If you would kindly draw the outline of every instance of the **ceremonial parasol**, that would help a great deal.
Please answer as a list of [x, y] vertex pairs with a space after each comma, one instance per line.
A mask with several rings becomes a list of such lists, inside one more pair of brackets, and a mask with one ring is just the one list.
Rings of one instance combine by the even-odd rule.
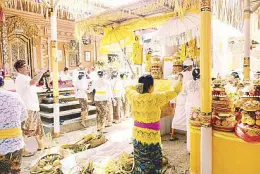
[[169, 37], [179, 35], [188, 31], [198, 28], [200, 24], [200, 15], [195, 13], [188, 13], [182, 18], [178, 16], [174, 17], [166, 22], [167, 23], [163, 24], [161, 28], [159, 28], [158, 33], [159, 36], [162, 37]]
[[133, 43], [135, 38], [134, 33], [130, 31], [124, 27], [121, 27], [119, 26], [115, 28], [113, 27], [109, 28], [105, 28], [104, 31], [104, 36], [102, 38], [101, 42], [101, 46], [110, 45], [116, 43], [117, 43], [121, 46], [123, 43], [125, 47], [126, 46], [129, 45]]
[[121, 48], [120, 49], [124, 54], [124, 58], [129, 66], [133, 74], [133, 70], [129, 61], [126, 55], [125, 56], [124, 47], [126, 47], [128, 45], [133, 44], [135, 40], [135, 36], [133, 32], [130, 31], [126, 28], [122, 26], [116, 26], [118, 27], [105, 28], [104, 31], [104, 35], [101, 41], [101, 45], [100, 43], [102, 53], [106, 51], [103, 49], [110, 45], [112, 45], [119, 44], [117, 45]]

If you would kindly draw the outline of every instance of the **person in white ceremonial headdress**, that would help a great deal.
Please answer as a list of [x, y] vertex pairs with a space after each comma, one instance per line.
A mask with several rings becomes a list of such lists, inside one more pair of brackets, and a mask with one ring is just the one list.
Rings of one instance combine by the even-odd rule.
[[[174, 141], [178, 140], [178, 139], [175, 134], [175, 130], [181, 130], [186, 131], [186, 110], [185, 112], [186, 95], [184, 89], [184, 87], [182, 91], [177, 97], [176, 102], [176, 106], [173, 120], [172, 121], [172, 132], [171, 136], [170, 141]], [[183, 64], [184, 68], [183, 72], [180, 73], [180, 76], [182, 76], [182, 86], [185, 86], [187, 82], [188, 82], [193, 79], [192, 75], [193, 61], [188, 59], [186, 60], [185, 60]]]
[[187, 151], [190, 152], [190, 137], [189, 124], [189, 120], [192, 113], [192, 109], [194, 108], [198, 109], [200, 106], [200, 69], [198, 68], [194, 68], [192, 72], [193, 79], [186, 84], [186, 86], [184, 86], [184, 90], [186, 95], [185, 109], [186, 115], [187, 136]]
[[111, 122], [109, 121], [113, 118], [108, 118], [109, 112], [109, 107], [108, 102], [112, 102], [111, 101], [115, 102], [113, 98], [113, 96], [110, 84], [104, 77], [104, 72], [100, 70], [100, 71], [97, 72], [98, 76], [97, 80], [94, 81], [92, 87], [95, 92], [94, 98], [97, 111], [97, 130], [103, 133], [104, 127], [105, 129], [106, 122]]
[[79, 101], [81, 108], [81, 124], [85, 127], [87, 127], [86, 122], [86, 121], [88, 114], [88, 96], [89, 84], [91, 80], [90, 79], [86, 73], [86, 71], [82, 70], [84, 71], [78, 71], [78, 77], [76, 81], [75, 82], [75, 87], [74, 85], [75, 91], [75, 96]]

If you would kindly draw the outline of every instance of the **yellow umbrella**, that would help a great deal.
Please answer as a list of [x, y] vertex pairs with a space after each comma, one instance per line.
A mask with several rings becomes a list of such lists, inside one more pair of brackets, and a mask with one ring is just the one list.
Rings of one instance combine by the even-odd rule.
[[125, 46], [129, 45], [133, 43], [135, 38], [134, 33], [128, 30], [124, 27], [119, 26], [115, 28], [111, 27], [112, 28], [105, 28], [104, 31], [104, 35], [101, 41], [101, 46], [110, 45], [114, 43], [118, 43], [122, 49], [123, 46]]

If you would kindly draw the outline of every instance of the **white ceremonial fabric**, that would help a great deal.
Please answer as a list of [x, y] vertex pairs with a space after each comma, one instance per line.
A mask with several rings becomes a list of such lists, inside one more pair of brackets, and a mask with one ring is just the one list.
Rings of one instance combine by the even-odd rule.
[[[179, 82], [178, 77], [178, 75], [174, 74], [173, 74], [169, 76], [168, 75], [167, 80], [169, 80], [171, 82], [171, 86], [173, 87]], [[170, 103], [176, 103], [176, 98], [175, 98], [171, 100]]]
[[117, 78], [118, 79], [112, 79], [111, 81], [111, 85], [113, 96], [114, 98], [118, 98], [122, 97], [123, 93], [124, 93], [124, 89], [123, 84], [121, 80]]
[[75, 96], [76, 98], [87, 99], [88, 97], [88, 90], [89, 84], [91, 80], [90, 79], [86, 79], [86, 76], [84, 76], [81, 80], [77, 79], [75, 83]]
[[31, 77], [18, 73], [18, 75], [16, 78], [15, 83], [16, 91], [20, 96], [24, 102], [27, 109], [33, 111], [38, 111], [40, 110], [39, 106], [39, 102], [37, 92], [36, 86], [34, 85], [30, 85]]
[[183, 76], [183, 78], [182, 83], [183, 81], [182, 86], [183, 86], [182, 91], [184, 94], [184, 88], [187, 84], [189, 81], [193, 80], [192, 71], [184, 71], [186, 72], [182, 72]]
[[97, 71], [93, 71], [89, 73], [89, 75], [92, 81], [93, 80], [94, 81], [98, 79]]
[[67, 81], [72, 80], [72, 77], [70, 73], [65, 74], [63, 71], [60, 76], [60, 80], [63, 81]]
[[[12, 128], [21, 127], [21, 123], [26, 120], [28, 115], [26, 107], [24, 103], [18, 94], [4, 90], [5, 89], [0, 89], [0, 130], [2, 130]], [[0, 155], [6, 155], [7, 153], [14, 152], [23, 148], [24, 146], [24, 142], [23, 137], [20, 137], [16, 138], [12, 138], [1, 140], [0, 141]]]
[[201, 174], [212, 174], [212, 140], [212, 127], [201, 127], [201, 136], [200, 143], [201, 141], [200, 152], [200, 164]]
[[185, 95], [180, 93], [177, 97], [176, 102], [175, 112], [174, 117], [172, 121], [172, 128], [180, 130], [186, 131], [186, 121], [185, 104], [186, 99]]
[[95, 89], [95, 95], [94, 100], [97, 101], [107, 101], [111, 100], [113, 96], [111, 87], [109, 82], [102, 78], [98, 78], [97, 80], [93, 82], [92, 88]]
[[167, 79], [169, 75], [171, 75], [173, 71], [173, 62], [171, 61], [164, 61], [163, 68], [163, 79]]
[[79, 72], [79, 70], [78, 69], [75, 69], [72, 74], [72, 81], [74, 87], [78, 78]]
[[189, 81], [193, 79], [191, 71], [185, 71], [187, 72], [182, 72], [183, 76], [182, 85], [183, 86], [182, 91], [177, 97], [176, 101], [176, 105], [174, 117], [172, 123], [172, 128], [180, 130], [186, 130], [186, 110], [185, 112], [186, 95], [184, 89], [184, 88]]
[[190, 137], [189, 120], [192, 112], [192, 108], [199, 108], [200, 106], [200, 80], [195, 80], [197, 81], [192, 80], [187, 83], [187, 84], [184, 88], [186, 95], [186, 100], [185, 107], [186, 117], [187, 135], [187, 149], [190, 153]]

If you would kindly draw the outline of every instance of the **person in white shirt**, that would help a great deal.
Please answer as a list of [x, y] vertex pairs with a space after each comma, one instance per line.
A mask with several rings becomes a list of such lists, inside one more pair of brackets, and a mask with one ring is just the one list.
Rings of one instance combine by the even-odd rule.
[[0, 173], [20, 173], [21, 167], [22, 154], [24, 146], [24, 141], [23, 139], [21, 125], [26, 120], [28, 115], [26, 107], [24, 103], [18, 94], [8, 91], [2, 88], [4, 84], [4, 76], [0, 74]]
[[[98, 79], [97, 70], [96, 72], [95, 67], [92, 67], [88, 69], [88, 75], [91, 80], [91, 82], [89, 83], [90, 89], [92, 85], [92, 82]], [[88, 97], [92, 104], [94, 103], [94, 95], [93, 91], [89, 91], [89, 93]]]
[[75, 84], [78, 78], [79, 71], [85, 71], [85, 68], [82, 63], [79, 63], [78, 68], [74, 70], [72, 76], [72, 81], [74, 87], [75, 85]]
[[[21, 99], [23, 100], [28, 111], [28, 118], [25, 122], [22, 127], [25, 138], [30, 137], [35, 137], [38, 143], [38, 147], [40, 151], [44, 148], [43, 139], [44, 135], [45, 135], [41, 119], [39, 113], [40, 108], [39, 107], [39, 102], [36, 90], [36, 84], [38, 83], [42, 76], [46, 71], [47, 70], [40, 70], [36, 76], [32, 79], [31, 78], [28, 74], [29, 74], [29, 69], [24, 60], [18, 60], [14, 65], [15, 69], [17, 70], [18, 74], [15, 81], [16, 92], [20, 95]], [[25, 150], [24, 152], [24, 156], [30, 156], [33, 154], [31, 154]]]
[[91, 79], [87, 79], [85, 71], [78, 71], [79, 75], [78, 74], [78, 78], [75, 83], [75, 97], [78, 99], [81, 106], [81, 123], [84, 127], [88, 126], [86, 124], [86, 119], [88, 115], [88, 91], [90, 80]]
[[122, 84], [122, 97], [123, 95], [122, 100], [122, 109], [123, 107], [122, 111], [123, 109], [122, 115], [122, 119], [123, 121], [127, 118], [129, 117], [130, 109], [129, 103], [128, 103], [125, 91], [125, 89], [127, 86], [126, 78], [126, 74], [125, 73], [121, 73], [120, 76], [120, 80]]
[[122, 99], [123, 101], [124, 99], [124, 90], [123, 86], [122, 81], [121, 81], [117, 71], [113, 71], [112, 74], [111, 86], [113, 94], [113, 97], [115, 101], [113, 104], [113, 122], [117, 123], [122, 121], [123, 113]]
[[[173, 120], [172, 121], [172, 132], [171, 136], [170, 141], [175, 141], [179, 139], [175, 136], [175, 129], [186, 131], [186, 113], [185, 109], [186, 95], [184, 89], [184, 87], [181, 93], [180, 92], [176, 99], [176, 106]], [[185, 60], [183, 64], [184, 68], [184, 70], [181, 74], [182, 78], [182, 86], [185, 86], [187, 82], [188, 82], [193, 79], [192, 75], [193, 61], [191, 60]]]
[[193, 79], [188, 82], [184, 88], [184, 89], [186, 96], [185, 110], [186, 114], [187, 138], [187, 151], [190, 152], [190, 137], [189, 124], [189, 120], [192, 113], [192, 108], [194, 108], [198, 109], [200, 106], [200, 70], [199, 68], [195, 68], [192, 72]]
[[110, 122], [110, 120], [106, 120], [108, 118], [109, 112], [108, 102], [110, 102], [111, 101], [113, 96], [110, 84], [107, 80], [104, 79], [104, 72], [102, 71], [98, 71], [98, 79], [93, 82], [92, 87], [95, 92], [94, 99], [96, 105], [97, 113], [97, 130], [101, 132], [102, 133], [106, 123], [106, 121]]
[[72, 80], [71, 74], [69, 72], [67, 67], [65, 67], [63, 72], [61, 73], [60, 78], [61, 81], [67, 81]]
[[97, 80], [98, 77], [97, 72], [95, 69], [95, 67], [91, 67], [91, 69], [89, 73], [90, 78], [93, 80]]

